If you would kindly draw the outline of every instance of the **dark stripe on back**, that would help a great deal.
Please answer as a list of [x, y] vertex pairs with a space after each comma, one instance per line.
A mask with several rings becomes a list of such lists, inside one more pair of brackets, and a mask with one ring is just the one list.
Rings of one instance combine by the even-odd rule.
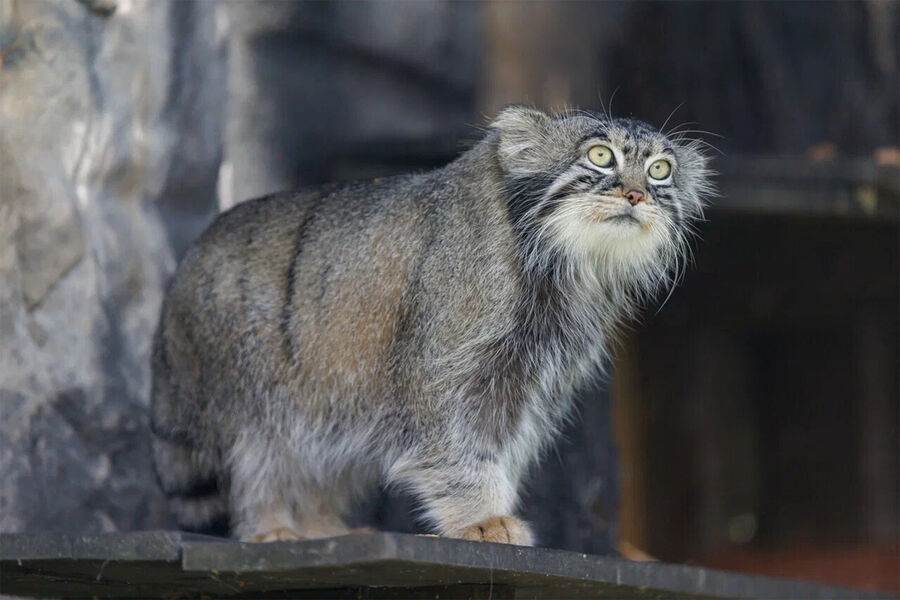
[[322, 198], [330, 192], [335, 186], [331, 186], [315, 197], [305, 212], [303, 220], [297, 227], [295, 241], [288, 270], [284, 301], [281, 313], [280, 328], [282, 335], [283, 349], [286, 356], [291, 359], [296, 354], [296, 350], [290, 329], [290, 324], [293, 311], [293, 301], [296, 283], [296, 276], [300, 255], [305, 244], [310, 226], [315, 219]]

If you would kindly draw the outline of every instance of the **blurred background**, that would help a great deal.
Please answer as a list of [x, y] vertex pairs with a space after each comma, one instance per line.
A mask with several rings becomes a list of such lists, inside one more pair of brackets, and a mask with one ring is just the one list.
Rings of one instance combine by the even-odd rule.
[[[582, 393], [580, 418], [528, 482], [524, 510], [545, 546], [696, 564], [900, 591], [898, 541], [900, 284], [900, 133], [898, 59], [899, 3], [887, 0], [847, 2], [416, 2], [241, 2], [133, 0], [0, 0], [0, 531], [107, 531], [172, 527], [150, 466], [147, 420], [150, 343], [166, 283], [187, 246], [218, 212], [247, 198], [300, 185], [425, 169], [447, 163], [477, 137], [492, 113], [508, 102], [601, 109], [688, 131], [710, 144], [720, 190], [695, 243], [695, 263], [671, 298], [651, 308], [618, 347], [611, 377]], [[420, 530], [409, 518], [409, 499], [384, 495], [361, 510], [360, 519], [398, 530]]]

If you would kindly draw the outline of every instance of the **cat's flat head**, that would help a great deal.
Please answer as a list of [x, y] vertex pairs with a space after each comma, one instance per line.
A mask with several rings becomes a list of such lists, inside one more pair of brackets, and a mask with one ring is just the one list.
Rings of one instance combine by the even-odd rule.
[[498, 133], [497, 155], [504, 177], [510, 216], [537, 260], [545, 249], [551, 248], [574, 257], [586, 258], [603, 267], [617, 271], [652, 270], [657, 278], [683, 255], [692, 223], [702, 217], [703, 201], [712, 191], [707, 161], [698, 142], [669, 137], [656, 128], [634, 119], [611, 119], [596, 113], [574, 110], [553, 116], [531, 108], [512, 106], [501, 112], [491, 127]]

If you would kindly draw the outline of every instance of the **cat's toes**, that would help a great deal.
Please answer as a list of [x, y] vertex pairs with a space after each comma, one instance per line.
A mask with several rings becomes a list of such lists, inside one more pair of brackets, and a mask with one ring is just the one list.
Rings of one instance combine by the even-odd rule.
[[298, 540], [303, 539], [303, 537], [291, 528], [282, 526], [263, 533], [259, 533], [250, 537], [247, 541], [256, 543], [281, 541]]
[[459, 538], [474, 541], [481, 541], [531, 546], [533, 542], [533, 537], [527, 524], [515, 517], [508, 515], [490, 517], [463, 529], [450, 537]]

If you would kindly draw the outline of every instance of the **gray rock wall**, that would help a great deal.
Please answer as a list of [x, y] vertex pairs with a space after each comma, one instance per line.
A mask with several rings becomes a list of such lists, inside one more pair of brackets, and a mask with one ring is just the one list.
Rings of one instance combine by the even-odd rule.
[[216, 181], [221, 155], [225, 90], [225, 38], [220, 12], [214, 4], [152, 0], [73, 2], [65, 0], [0, 0], [0, 361], [0, 530], [9, 532], [47, 530], [90, 532], [160, 526], [169, 523], [150, 468], [145, 408], [149, 393], [149, 349], [166, 278], [175, 266], [175, 253], [206, 224], [217, 205]]

